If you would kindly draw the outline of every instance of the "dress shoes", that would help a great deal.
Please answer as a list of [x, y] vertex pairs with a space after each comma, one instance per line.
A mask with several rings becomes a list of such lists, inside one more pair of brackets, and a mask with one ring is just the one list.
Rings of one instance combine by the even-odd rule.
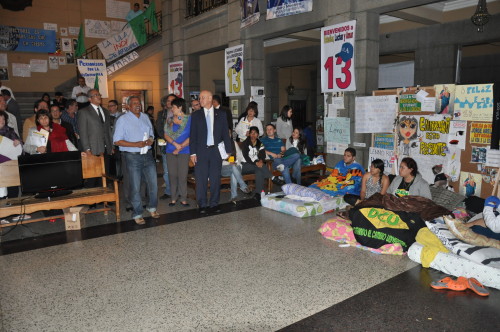
[[220, 205], [216, 205], [216, 206], [210, 208], [210, 212], [213, 213], [217, 214], [221, 212], [221, 208]]
[[202, 214], [207, 214], [207, 207], [200, 207], [198, 210], [199, 213]]

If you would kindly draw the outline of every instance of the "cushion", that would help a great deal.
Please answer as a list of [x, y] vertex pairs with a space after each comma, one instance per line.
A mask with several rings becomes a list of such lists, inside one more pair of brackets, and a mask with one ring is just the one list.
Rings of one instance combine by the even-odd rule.
[[438, 187], [430, 186], [431, 196], [432, 194], [432, 199], [435, 203], [444, 207], [451, 211], [458, 207], [461, 202], [465, 200], [465, 196], [462, 195], [449, 190], [443, 187]]
[[329, 198], [330, 196], [322, 191], [314, 188], [305, 187], [297, 184], [290, 183], [282, 186], [282, 188], [283, 192], [287, 195], [295, 195], [305, 197], [310, 197], [314, 198], [318, 201]]
[[450, 231], [458, 238], [466, 243], [478, 246], [483, 246], [492, 247], [500, 249], [500, 241], [493, 239], [487, 237], [476, 233], [466, 226], [461, 222], [455, 219], [444, 217], [444, 219]]
[[427, 227], [439, 238], [446, 248], [447, 248], [452, 252], [460, 256], [480, 264], [496, 268], [500, 268], [500, 249], [489, 247], [479, 246], [468, 244], [461, 240], [452, 233], [444, 222], [444, 221], [441, 217], [436, 219], [432, 222], [426, 222]]

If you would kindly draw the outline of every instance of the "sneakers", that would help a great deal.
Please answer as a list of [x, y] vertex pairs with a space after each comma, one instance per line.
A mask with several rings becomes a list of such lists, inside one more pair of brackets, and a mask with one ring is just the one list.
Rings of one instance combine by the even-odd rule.
[[281, 172], [283, 172], [285, 167], [283, 164], [280, 164], [276, 166], [276, 169]]
[[243, 193], [247, 194], [251, 192], [249, 188], [247, 187], [246, 186], [243, 190], [240, 186], [240, 189]]
[[4, 219], [3, 218], [0, 222], [1, 225], [11, 224], [10, 223], [8, 220]]
[[134, 220], [136, 223], [136, 224], [140, 225], [144, 225], [145, 223], [145, 222], [144, 218], [140, 217], [141, 218], [134, 218]]
[[16, 222], [20, 220], [27, 220], [31, 219], [31, 216], [27, 214], [21, 214], [23, 215], [19, 215], [12, 218], [12, 221]]
[[276, 176], [272, 178], [272, 182], [277, 185], [280, 186], [284, 185], [285, 183], [284, 181], [279, 178], [279, 177]]

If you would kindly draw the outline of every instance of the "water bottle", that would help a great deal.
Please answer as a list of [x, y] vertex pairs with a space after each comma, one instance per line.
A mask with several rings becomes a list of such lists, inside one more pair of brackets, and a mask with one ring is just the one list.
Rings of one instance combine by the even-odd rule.
[[265, 192], [263, 189], [260, 194], [261, 200], [266, 196]]

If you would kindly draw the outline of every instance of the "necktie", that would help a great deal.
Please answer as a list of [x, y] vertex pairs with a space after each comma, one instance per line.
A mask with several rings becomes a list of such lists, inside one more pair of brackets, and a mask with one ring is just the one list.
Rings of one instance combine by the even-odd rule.
[[213, 138], [212, 127], [210, 119], [210, 110], [207, 110], [206, 118], [207, 128], [207, 146], [210, 146], [214, 144], [213, 142]]
[[100, 118], [102, 123], [106, 122], [105, 121], [104, 115], [102, 111], [99, 106], [97, 108], [99, 115]]

